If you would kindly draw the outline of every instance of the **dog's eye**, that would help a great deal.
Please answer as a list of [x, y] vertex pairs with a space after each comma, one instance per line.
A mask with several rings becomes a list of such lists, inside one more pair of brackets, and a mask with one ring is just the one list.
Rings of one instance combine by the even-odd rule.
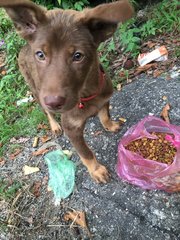
[[37, 56], [38, 60], [42, 61], [45, 60], [45, 55], [43, 51], [37, 51], [36, 54], [36, 58]]
[[81, 61], [84, 57], [84, 55], [80, 52], [75, 52], [73, 56], [73, 61], [77, 62]]

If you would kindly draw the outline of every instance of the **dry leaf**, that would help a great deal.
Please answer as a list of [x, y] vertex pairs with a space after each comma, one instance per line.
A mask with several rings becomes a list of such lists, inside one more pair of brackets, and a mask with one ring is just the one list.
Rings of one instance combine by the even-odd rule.
[[167, 100], [167, 96], [163, 96], [162, 98], [165, 102]]
[[134, 67], [134, 62], [130, 59], [128, 59], [124, 64], [124, 69], [127, 69], [128, 70]]
[[0, 166], [3, 166], [5, 163], [5, 161], [3, 157], [0, 157]]
[[37, 167], [32, 167], [25, 165], [23, 168], [24, 175], [28, 175], [39, 171], [40, 169]]
[[91, 234], [87, 225], [86, 221], [85, 212], [82, 212], [74, 210], [71, 213], [70, 211], [65, 214], [64, 219], [66, 221], [72, 220], [73, 221], [72, 225], [72, 227], [75, 222], [76, 224], [81, 226], [82, 228], [86, 229], [87, 232], [90, 237], [91, 237]]
[[125, 123], [127, 120], [126, 119], [121, 117], [120, 119], [119, 117], [119, 121]]
[[95, 136], [99, 136], [98, 135], [102, 134], [103, 131], [97, 131], [96, 132], [95, 131], [93, 135]]
[[143, 42], [142, 47], [148, 46], [146, 47], [151, 48], [155, 46], [157, 44], [151, 41], [149, 41], [144, 43]]
[[165, 71], [156, 69], [153, 73], [153, 77], [155, 78], [161, 75], [161, 74]]
[[120, 83], [116, 85], [118, 86], [116, 87], [118, 91], [121, 91], [122, 87], [122, 85]]
[[67, 150], [63, 150], [63, 152], [66, 156], [67, 155], [68, 158], [72, 158], [71, 157], [73, 153], [72, 151]]
[[168, 81], [172, 79], [170, 75], [167, 75], [166, 77], [166, 81], [167, 79]]
[[120, 77], [124, 78], [126, 76], [124, 71], [120, 71], [119, 74]]
[[148, 47], [151, 48], [155, 46], [157, 44], [152, 42], [153, 41], [148, 41], [147, 44]]
[[32, 154], [33, 156], [37, 156], [42, 155], [48, 152], [49, 150], [50, 149], [42, 148], [44, 149], [40, 149], [38, 150], [33, 152]]
[[9, 155], [11, 156], [9, 156], [11, 160], [14, 160], [18, 154], [19, 155], [21, 153], [22, 149], [15, 149], [15, 152], [11, 154]]
[[38, 145], [39, 137], [36, 136], [34, 139], [33, 144], [33, 148], [36, 148]]
[[41, 182], [39, 181], [35, 181], [37, 182], [34, 182], [32, 190], [32, 192], [35, 197], [39, 197], [40, 195]]
[[169, 115], [168, 111], [170, 110], [170, 105], [167, 103], [164, 107], [160, 115], [163, 119], [164, 120], [168, 123], [170, 123]]
[[3, 145], [0, 141], [0, 147], [4, 146]]
[[6, 71], [4, 69], [1, 73], [2, 75], [6, 75]]
[[45, 124], [38, 124], [37, 129], [40, 130], [44, 129], [45, 130], [49, 130], [49, 127]]
[[51, 140], [51, 137], [48, 136], [45, 136], [41, 137], [41, 139], [42, 143], [46, 143], [46, 142]]
[[157, 67], [157, 63], [153, 63], [151, 64], [147, 64], [143, 66], [138, 66], [140, 67], [136, 68], [136, 70], [134, 74], [135, 76], [150, 69], [152, 67]]

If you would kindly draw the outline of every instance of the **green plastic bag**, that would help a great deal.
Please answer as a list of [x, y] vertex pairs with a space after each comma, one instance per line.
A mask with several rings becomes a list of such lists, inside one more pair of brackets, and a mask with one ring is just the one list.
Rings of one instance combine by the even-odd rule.
[[75, 166], [73, 162], [68, 159], [67, 155], [64, 154], [63, 151], [59, 150], [55, 150], [50, 152], [45, 155], [45, 160], [48, 166], [49, 172], [49, 180], [48, 185], [52, 190], [54, 194], [55, 199], [55, 203], [56, 205], [60, 203], [61, 199], [67, 198], [72, 192], [74, 188], [75, 182]]

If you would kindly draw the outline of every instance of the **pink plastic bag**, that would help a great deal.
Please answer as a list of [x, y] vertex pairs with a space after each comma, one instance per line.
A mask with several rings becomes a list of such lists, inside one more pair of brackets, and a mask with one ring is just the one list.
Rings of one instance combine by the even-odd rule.
[[[152, 116], [147, 116], [136, 125], [130, 128], [125, 134], [120, 141], [118, 147], [118, 155], [117, 172], [118, 176], [130, 183], [137, 185], [145, 189], [160, 189], [164, 190], [168, 192], [173, 192], [180, 191], [180, 127], [175, 125], [169, 124], [162, 120], [156, 117]], [[151, 160], [145, 159], [138, 154], [130, 151], [125, 148], [129, 143], [137, 139], [145, 137], [153, 139], [158, 138], [150, 134], [153, 132], [160, 132], [174, 135], [173, 143], [177, 150], [173, 163], [169, 165], [155, 161]]]

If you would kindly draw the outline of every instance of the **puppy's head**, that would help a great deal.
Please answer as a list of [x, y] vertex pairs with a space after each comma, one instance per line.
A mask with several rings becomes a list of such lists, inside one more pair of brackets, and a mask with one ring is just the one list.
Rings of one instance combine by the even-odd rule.
[[[31, 48], [31, 59], [33, 56], [33, 66], [36, 70], [38, 74], [38, 81], [40, 85], [39, 97], [41, 104], [45, 110], [62, 112], [73, 108], [77, 103], [81, 95], [81, 91], [87, 81], [90, 83], [90, 78], [98, 78], [98, 63], [96, 51], [99, 44], [111, 36], [115, 32], [118, 22], [123, 22], [131, 17], [133, 12], [132, 8], [128, 1], [124, 0], [102, 5], [92, 9], [86, 9], [81, 12], [70, 10], [52, 10], [48, 11], [28, 0], [0, 0], [0, 7], [4, 7], [13, 21], [17, 31], [29, 44]], [[27, 55], [26, 60], [27, 63]]]

